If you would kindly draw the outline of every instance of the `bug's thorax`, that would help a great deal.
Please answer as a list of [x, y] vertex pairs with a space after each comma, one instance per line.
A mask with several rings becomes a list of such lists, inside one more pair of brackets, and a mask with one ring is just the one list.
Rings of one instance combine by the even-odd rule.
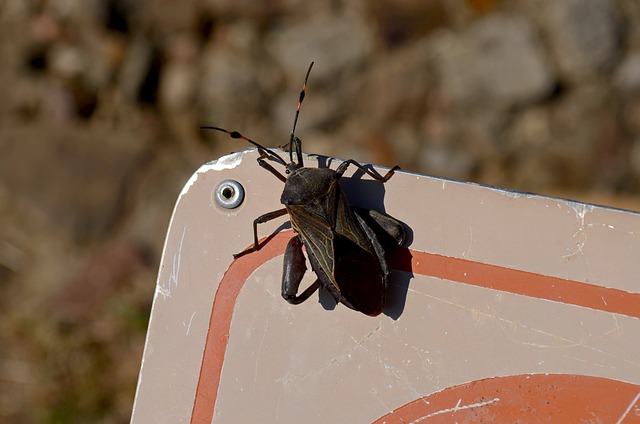
[[281, 203], [286, 206], [305, 205], [312, 205], [332, 194], [334, 192], [339, 176], [334, 170], [327, 168], [317, 168], [299, 167], [292, 170], [287, 178], [281, 197]]

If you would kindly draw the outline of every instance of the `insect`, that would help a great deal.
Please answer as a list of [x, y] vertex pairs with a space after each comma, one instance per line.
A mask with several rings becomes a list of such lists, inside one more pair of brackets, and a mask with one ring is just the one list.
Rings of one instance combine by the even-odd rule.
[[[231, 138], [244, 140], [257, 147], [259, 153], [258, 164], [283, 182], [284, 188], [280, 199], [285, 208], [263, 214], [253, 221], [254, 244], [233, 257], [237, 257], [260, 249], [257, 229], [258, 225], [287, 214], [296, 235], [289, 241], [285, 251], [282, 281], [282, 297], [290, 303], [297, 304], [304, 302], [321, 286], [328, 290], [335, 300], [355, 310], [371, 316], [377, 316], [383, 311], [389, 271], [384, 251], [404, 245], [405, 233], [403, 225], [395, 219], [379, 212], [351, 206], [338, 182], [350, 165], [355, 166], [375, 180], [384, 183], [400, 168], [396, 165], [383, 176], [351, 159], [343, 162], [335, 170], [328, 168], [313, 168], [304, 166], [301, 140], [294, 134], [306, 90], [308, 78], [314, 62], [309, 67], [300, 93], [292, 130], [288, 143], [289, 160], [288, 164], [276, 151], [265, 147], [237, 132], [217, 127], [201, 127], [227, 133]], [[307, 268], [302, 246], [317, 277], [316, 281], [298, 295], [299, 287]], [[285, 176], [266, 160], [275, 162], [285, 167]]]

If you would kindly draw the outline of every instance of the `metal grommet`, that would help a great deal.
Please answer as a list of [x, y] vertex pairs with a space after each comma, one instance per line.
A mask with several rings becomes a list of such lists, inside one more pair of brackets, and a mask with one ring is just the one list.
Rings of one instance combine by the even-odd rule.
[[232, 209], [237, 207], [244, 201], [244, 190], [241, 184], [234, 180], [224, 180], [216, 187], [214, 196], [217, 204], [226, 209]]

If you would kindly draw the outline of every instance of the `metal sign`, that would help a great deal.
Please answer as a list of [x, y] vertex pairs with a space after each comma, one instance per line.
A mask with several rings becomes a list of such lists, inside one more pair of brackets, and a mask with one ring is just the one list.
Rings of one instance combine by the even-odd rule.
[[[350, 203], [388, 213], [407, 225], [408, 244], [387, 257], [391, 271], [385, 311], [374, 319], [347, 308], [322, 291], [300, 305], [291, 305], [281, 298], [282, 254], [293, 233], [285, 216], [260, 226], [263, 248], [234, 260], [233, 256], [253, 243], [252, 219], [266, 212], [278, 209], [282, 183], [256, 165], [257, 151], [247, 149], [202, 166], [192, 177], [178, 198], [165, 243], [132, 418], [132, 423], [161, 422], [209, 423], [240, 422], [371, 422], [384, 423], [471, 422], [550, 421], [638, 422], [640, 418], [640, 214], [397, 171], [384, 186], [360, 172], [345, 175], [342, 182]], [[340, 162], [322, 157], [305, 157], [307, 166], [337, 166]], [[301, 288], [315, 281], [309, 270]]]

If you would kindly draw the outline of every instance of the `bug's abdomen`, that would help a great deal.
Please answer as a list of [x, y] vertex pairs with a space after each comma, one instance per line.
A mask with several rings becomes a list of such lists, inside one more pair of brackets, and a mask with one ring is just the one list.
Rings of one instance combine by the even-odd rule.
[[384, 280], [385, 276], [381, 269], [378, 258], [368, 250], [363, 249], [348, 238], [336, 235], [334, 239], [334, 252], [335, 258], [334, 277], [339, 286], [341, 294], [345, 298], [347, 306], [371, 316], [378, 316], [382, 311], [384, 306], [386, 285]]

